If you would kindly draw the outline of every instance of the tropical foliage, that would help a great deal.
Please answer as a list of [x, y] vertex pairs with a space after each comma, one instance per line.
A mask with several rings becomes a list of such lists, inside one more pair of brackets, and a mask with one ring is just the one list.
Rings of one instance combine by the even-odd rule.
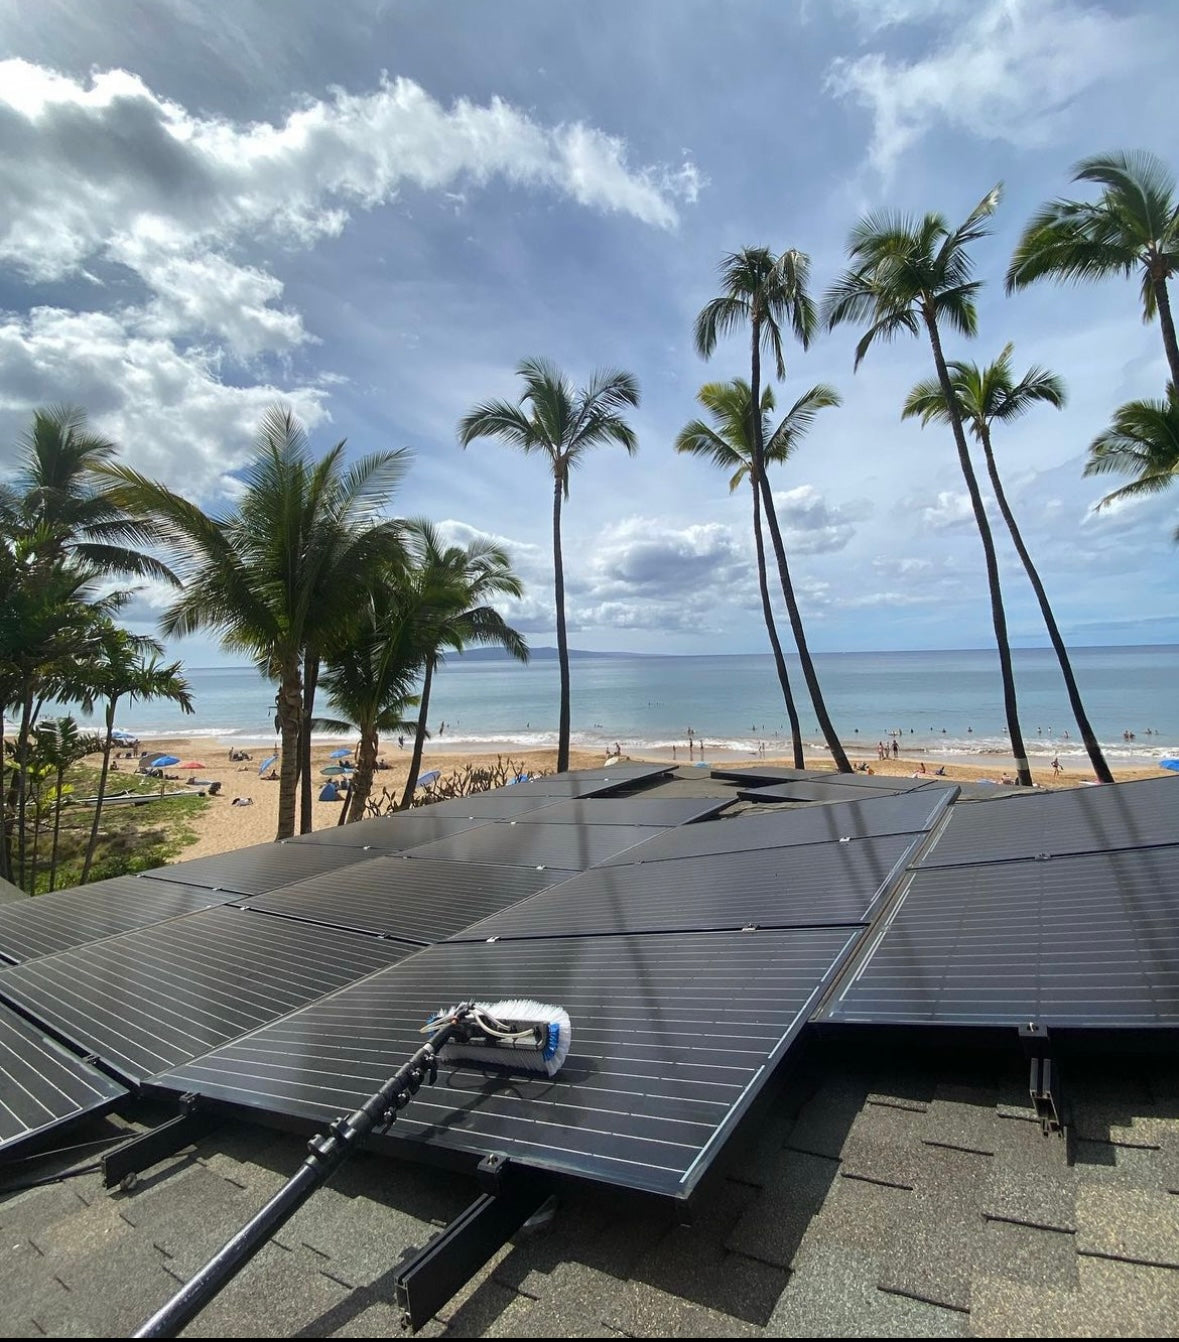
[[[1172, 388], [1165, 400], [1144, 400], [1128, 402], [1116, 412], [1111, 425], [1091, 443], [1085, 470], [1086, 475], [1120, 474], [1133, 476], [1132, 480], [1103, 497], [1098, 504], [1099, 508], [1161, 492], [1179, 482], [1179, 393]], [[1179, 542], [1178, 527], [1174, 539]]]

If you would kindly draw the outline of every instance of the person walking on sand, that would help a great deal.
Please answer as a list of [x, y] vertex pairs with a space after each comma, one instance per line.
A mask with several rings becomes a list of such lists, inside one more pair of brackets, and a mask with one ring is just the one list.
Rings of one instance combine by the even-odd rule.
[[1054, 779], [1059, 777], [1062, 771], [1062, 767], [1058, 756], [1055, 756], [1052, 762], [1052, 767]]
[[898, 742], [894, 736], [892, 743], [892, 755], [894, 759], [898, 758], [899, 754]]

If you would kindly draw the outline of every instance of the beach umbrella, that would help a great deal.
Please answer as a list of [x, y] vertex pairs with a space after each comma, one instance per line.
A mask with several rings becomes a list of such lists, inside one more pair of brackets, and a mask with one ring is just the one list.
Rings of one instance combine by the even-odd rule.
[[340, 749], [333, 751], [328, 758], [335, 759], [342, 759], [348, 757], [352, 753], [350, 749]]
[[440, 770], [432, 770], [420, 776], [415, 787], [420, 788], [428, 785], [440, 777]]
[[273, 754], [263, 760], [259, 767], [258, 774], [260, 776], [278, 760], [278, 754]]
[[180, 757], [172, 755], [162, 755], [152, 760], [150, 767], [155, 768], [169, 767], [180, 763]]
[[1159, 767], [1170, 770], [1179, 772], [1179, 758], [1167, 758], [1158, 761]]
[[341, 765], [330, 765], [321, 769], [321, 773], [325, 775], [334, 777], [339, 776], [350, 776], [354, 771], [352, 767]]
[[204, 769], [208, 766], [204, 762], [196, 761], [189, 761], [180, 766], [182, 770], [199, 769]]

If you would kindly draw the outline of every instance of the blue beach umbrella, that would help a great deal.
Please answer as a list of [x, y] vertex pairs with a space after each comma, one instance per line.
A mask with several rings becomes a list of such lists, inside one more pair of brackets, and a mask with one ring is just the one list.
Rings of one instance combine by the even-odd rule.
[[160, 768], [167, 767], [180, 763], [180, 757], [173, 755], [161, 755], [153, 760], [150, 767], [155, 768]]
[[342, 759], [351, 755], [352, 753], [350, 749], [339, 749], [330, 753], [329, 759]]
[[261, 777], [269, 767], [270, 768], [278, 759], [278, 754], [273, 754], [261, 762], [257, 773]]
[[1179, 772], [1179, 758], [1167, 758], [1158, 761], [1159, 767], [1174, 771]]
[[420, 776], [415, 787], [420, 788], [428, 785], [440, 777], [440, 770], [432, 770]]

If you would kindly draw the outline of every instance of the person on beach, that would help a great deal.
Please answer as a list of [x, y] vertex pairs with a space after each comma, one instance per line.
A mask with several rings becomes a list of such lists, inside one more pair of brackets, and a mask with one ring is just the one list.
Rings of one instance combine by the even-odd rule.
[[892, 755], [894, 759], [899, 758], [899, 747], [896, 739], [894, 738], [892, 742]]
[[1058, 778], [1063, 770], [1058, 756], [1055, 756], [1052, 762], [1053, 778]]

